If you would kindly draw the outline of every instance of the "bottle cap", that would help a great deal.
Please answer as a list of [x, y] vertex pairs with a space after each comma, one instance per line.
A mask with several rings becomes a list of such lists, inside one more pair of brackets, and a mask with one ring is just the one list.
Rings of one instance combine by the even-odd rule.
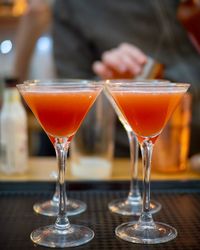
[[10, 77], [4, 79], [6, 89], [7, 88], [17, 87], [16, 86], [17, 83], [18, 85], [18, 78]]

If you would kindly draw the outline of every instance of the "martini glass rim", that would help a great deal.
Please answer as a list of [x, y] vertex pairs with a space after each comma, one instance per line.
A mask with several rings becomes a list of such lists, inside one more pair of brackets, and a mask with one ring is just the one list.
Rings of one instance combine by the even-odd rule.
[[47, 88], [50, 89], [58, 89], [58, 88], [62, 89], [69, 88], [67, 89], [79, 88], [83, 89], [94, 88], [94, 89], [103, 86], [103, 83], [99, 81], [94, 80], [80, 79], [44, 79], [40, 80], [37, 79], [33, 80], [27, 80], [20, 84], [18, 84], [16, 85], [18, 89], [22, 90], [37, 89], [41, 89], [49, 87]]
[[131, 80], [123, 79], [120, 79], [116, 80], [105, 80], [104, 83], [107, 86], [113, 88], [124, 87], [131, 88], [135, 87], [140, 88], [150, 88], [154, 87], [159, 88], [159, 87], [164, 88], [174, 88], [172, 87], [178, 88], [176, 87], [183, 88], [188, 88], [190, 87], [190, 83], [184, 82], [173, 82], [166, 80], [158, 80], [154, 79], [150, 80]]

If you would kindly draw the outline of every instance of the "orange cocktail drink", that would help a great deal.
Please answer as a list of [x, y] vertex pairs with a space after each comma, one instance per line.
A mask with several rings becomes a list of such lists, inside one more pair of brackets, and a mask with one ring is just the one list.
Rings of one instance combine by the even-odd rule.
[[150, 209], [150, 177], [151, 161], [154, 143], [165, 126], [173, 112], [179, 103], [184, 94], [189, 87], [189, 84], [174, 83], [157, 81], [138, 82], [134, 81], [119, 80], [117, 81], [108, 81], [106, 86], [125, 118], [135, 133], [138, 139], [142, 153], [143, 167], [143, 202], [141, 214], [138, 222], [134, 222], [124, 223], [118, 226], [115, 231], [117, 236], [123, 239], [134, 243], [151, 244], [163, 243], [174, 239], [177, 235], [176, 229], [166, 224], [158, 222], [154, 222]]
[[65, 167], [67, 155], [70, 143], [72, 139], [90, 108], [102, 90], [102, 83], [95, 82], [84, 80], [54, 80], [52, 81], [29, 81], [17, 86], [24, 99], [53, 143], [55, 149], [58, 162], [58, 181], [59, 193], [58, 197], [59, 203], [58, 215], [55, 224], [34, 230], [31, 234], [31, 238], [34, 243], [44, 246], [58, 248], [79, 246], [88, 242], [94, 237], [94, 233], [91, 229], [84, 226], [71, 224], [69, 222], [67, 214], [67, 204], [65, 186]]
[[139, 141], [141, 141], [146, 137], [151, 137], [154, 142], [155, 140], [165, 126], [169, 118], [182, 97], [182, 93], [174, 92], [157, 92], [153, 94], [146, 92], [142, 93], [135, 91], [137, 92], [113, 92], [113, 96], [125, 117], [135, 133], [137, 134]]
[[84, 91], [80, 92], [68, 91], [59, 91], [51, 92], [45, 91], [36, 90], [38, 91], [21, 92], [24, 98], [36, 117], [47, 134], [54, 137], [69, 137], [73, 135], [77, 130], [90, 107], [93, 103], [96, 98], [96, 92], [92, 91]]

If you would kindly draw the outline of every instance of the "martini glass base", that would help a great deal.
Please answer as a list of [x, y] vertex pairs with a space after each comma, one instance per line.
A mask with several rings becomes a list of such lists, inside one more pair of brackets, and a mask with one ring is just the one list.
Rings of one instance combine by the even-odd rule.
[[129, 223], [124, 223], [118, 226], [115, 231], [116, 235], [120, 238], [126, 241], [133, 242], [131, 243], [150, 244], [157, 244], [167, 242], [172, 240], [177, 237], [177, 233], [176, 229], [166, 224], [158, 222], [155, 222], [154, 226], [141, 226], [140, 224], [133, 222]]
[[44, 227], [37, 229], [31, 233], [30, 237], [32, 241], [38, 245], [55, 248], [73, 247], [77, 246], [82, 245], [92, 240], [94, 236], [94, 232], [90, 229], [86, 227], [72, 224], [69, 229], [60, 231], [56, 229], [54, 225], [52, 225]]
[[[42, 203], [38, 203], [34, 204], [33, 208], [36, 213], [47, 216], [57, 216], [59, 211], [59, 206], [58, 202], [52, 201], [54, 200], [50, 200]], [[70, 216], [76, 215], [81, 213], [85, 211], [87, 207], [85, 203], [81, 201], [72, 199], [69, 199], [67, 202], [67, 215]]]
[[[108, 204], [109, 209], [111, 212], [123, 215], [129, 215], [138, 216], [141, 214], [142, 208], [142, 202], [134, 201], [132, 201], [126, 198], [122, 199], [118, 199], [113, 201]], [[150, 207], [151, 210], [150, 211], [152, 214], [157, 212], [160, 211], [161, 207], [162, 207], [161, 204], [153, 200], [151, 200]]]

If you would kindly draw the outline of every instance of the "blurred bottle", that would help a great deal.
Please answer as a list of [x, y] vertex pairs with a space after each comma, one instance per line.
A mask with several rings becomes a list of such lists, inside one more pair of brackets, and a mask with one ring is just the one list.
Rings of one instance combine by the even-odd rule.
[[191, 40], [193, 44], [196, 48], [199, 53], [200, 53], [200, 0], [182, 0], [179, 4], [177, 12], [177, 17], [178, 19], [186, 29]]
[[18, 173], [24, 173], [27, 169], [28, 152], [27, 137], [27, 121], [26, 112], [24, 107], [21, 101], [19, 93], [16, 87], [17, 79], [6, 79], [5, 83], [5, 87], [3, 95], [3, 102], [1, 111], [0, 116], [0, 127], [1, 131], [0, 144], [1, 153], [0, 164], [0, 171], [7, 174]]
[[162, 132], [155, 144], [154, 149], [152, 163], [152, 168], [159, 172], [167, 173], [171, 173], [183, 171], [187, 169], [188, 154], [189, 150], [190, 136], [191, 107], [191, 94], [187, 93], [184, 96], [180, 104], [175, 111], [172, 116], [170, 120], [165, 128]]

